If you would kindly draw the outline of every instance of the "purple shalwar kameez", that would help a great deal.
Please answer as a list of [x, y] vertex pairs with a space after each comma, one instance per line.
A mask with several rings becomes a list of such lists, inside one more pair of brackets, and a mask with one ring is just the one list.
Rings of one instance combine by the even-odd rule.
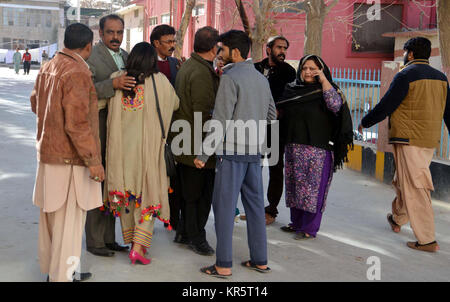
[[[333, 155], [331, 151], [307, 145], [291, 143], [285, 147], [286, 203], [291, 211], [291, 227], [298, 233], [303, 232], [315, 237], [320, 227], [323, 213], [325, 209], [327, 195], [331, 183], [333, 172]], [[336, 114], [342, 105], [342, 100], [340, 96], [334, 88], [324, 92], [324, 98], [328, 109]]]

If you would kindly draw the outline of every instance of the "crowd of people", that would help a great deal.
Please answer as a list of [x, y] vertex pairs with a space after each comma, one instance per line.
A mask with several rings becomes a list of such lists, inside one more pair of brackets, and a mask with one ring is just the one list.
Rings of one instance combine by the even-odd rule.
[[[85, 25], [78, 23], [68, 26], [65, 32], [64, 49], [40, 69], [31, 98], [32, 111], [37, 115], [37, 139], [38, 163], [33, 203], [41, 209], [39, 227], [39, 256], [42, 273], [48, 274], [48, 281], [84, 281], [92, 276], [87, 272], [74, 277], [68, 257], [80, 257], [83, 232], [85, 227], [87, 251], [97, 256], [112, 257], [117, 252], [127, 252], [131, 263], [151, 264], [149, 253], [156, 219], [161, 221], [168, 230], [175, 230], [174, 242], [188, 246], [195, 253], [206, 256], [216, 255], [216, 262], [199, 270], [205, 274], [224, 279], [232, 275], [232, 244], [234, 221], [239, 194], [245, 211], [250, 258], [240, 264], [244, 267], [263, 273], [272, 271], [268, 266], [266, 226], [275, 221], [281, 196], [285, 187], [286, 205], [290, 209], [291, 223], [281, 228], [284, 232], [293, 232], [295, 240], [307, 240], [317, 237], [333, 174], [344, 163], [353, 144], [353, 127], [345, 96], [333, 81], [328, 67], [322, 58], [313, 54], [301, 57], [297, 71], [285, 61], [290, 42], [283, 36], [271, 37], [266, 46], [267, 58], [257, 64], [250, 59], [251, 40], [244, 31], [232, 30], [222, 34], [212, 27], [201, 27], [195, 34], [193, 52], [188, 60], [172, 58], [175, 47], [175, 29], [168, 25], [155, 26], [149, 41], [136, 44], [129, 54], [121, 48], [125, 21], [115, 14], [101, 18], [99, 30], [101, 41], [93, 46], [93, 32]], [[360, 128], [372, 126], [389, 115], [393, 118], [393, 140], [397, 139], [396, 152], [397, 173], [396, 177], [397, 197], [393, 204], [393, 214], [387, 217], [394, 232], [410, 220], [419, 242], [407, 244], [414, 249], [437, 251], [429, 190], [433, 188], [428, 169], [443, 115], [448, 127], [450, 120], [448, 82], [444, 75], [428, 65], [426, 55], [418, 50], [425, 44], [420, 38], [404, 46], [409, 59], [405, 70], [399, 73], [385, 97], [363, 120]], [[272, 121], [279, 120], [279, 133], [272, 132], [270, 123], [266, 130], [268, 144], [279, 144], [279, 160], [269, 168], [268, 206], [264, 208], [264, 196], [261, 161], [267, 155], [259, 149], [254, 153], [248, 151], [253, 147], [251, 133], [244, 132], [242, 141], [233, 140], [227, 131], [228, 121]], [[178, 132], [170, 126], [181, 119], [194, 129], [199, 122], [202, 130], [211, 119], [220, 122], [225, 129], [211, 154], [198, 147], [213, 138], [213, 132], [203, 132], [199, 142], [192, 131], [189, 141], [183, 140], [180, 148], [189, 152], [173, 155], [169, 149]], [[421, 119], [414, 115], [422, 98], [432, 103], [426, 122], [431, 130], [422, 130]], [[208, 242], [205, 228], [212, 206], [217, 243], [215, 250]], [[115, 231], [116, 218], [120, 221], [124, 246], [117, 243]], [[408, 94], [412, 81], [419, 88]], [[177, 163], [169, 170], [171, 159]]]

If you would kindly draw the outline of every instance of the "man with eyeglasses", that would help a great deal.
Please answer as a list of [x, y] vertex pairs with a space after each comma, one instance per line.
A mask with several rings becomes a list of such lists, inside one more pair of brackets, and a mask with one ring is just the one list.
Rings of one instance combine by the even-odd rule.
[[175, 50], [175, 29], [168, 25], [164, 24], [155, 27], [152, 32], [150, 36], [150, 42], [155, 48], [158, 55], [158, 67], [161, 72], [166, 75], [166, 76], [174, 87], [175, 85], [175, 80], [180, 64], [180, 62], [175, 58], [171, 56]]
[[[164, 24], [155, 27], [150, 36], [150, 42], [157, 52], [158, 58], [158, 68], [168, 79], [174, 88], [175, 86], [175, 81], [181, 62], [172, 55], [175, 49], [175, 29], [168, 25]], [[171, 225], [178, 235], [174, 241], [178, 243], [187, 243], [186, 236], [184, 233], [184, 227], [179, 226], [184, 222], [181, 222], [181, 216], [182, 206], [184, 203], [181, 192], [181, 181], [178, 174], [174, 176], [170, 177], [170, 186], [173, 192], [169, 194], [170, 216], [170, 221]]]

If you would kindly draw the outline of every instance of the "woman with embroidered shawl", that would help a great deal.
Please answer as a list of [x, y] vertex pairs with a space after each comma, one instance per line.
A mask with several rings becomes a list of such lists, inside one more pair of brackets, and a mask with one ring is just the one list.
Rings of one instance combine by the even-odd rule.
[[169, 181], [166, 172], [166, 166], [164, 156], [164, 146], [165, 140], [162, 135], [154, 90], [154, 82], [156, 89], [166, 137], [167, 136], [173, 112], [179, 108], [179, 100], [172, 86], [165, 75], [157, 71], [157, 54], [153, 47], [147, 42], [137, 44], [132, 50], [127, 61], [126, 71], [121, 71], [111, 74], [112, 78], [120, 75], [125, 72], [130, 76], [135, 77], [137, 84], [133, 90], [116, 91], [115, 96], [109, 100], [108, 109], [105, 194], [105, 205], [116, 217], [120, 217], [124, 242], [133, 244], [129, 256], [133, 264], [137, 260], [144, 264], [149, 264], [151, 260], [144, 257], [146, 249], [150, 247], [153, 234], [154, 222], [157, 219], [167, 224], [170, 230], [170, 212], [168, 200]]
[[353, 130], [350, 113], [344, 97], [337, 85], [333, 83], [329, 69], [320, 57], [315, 55], [307, 55], [300, 60], [296, 81], [286, 86], [283, 98], [277, 105], [281, 115], [280, 122], [286, 130], [282, 135], [286, 143], [285, 152], [285, 167], [286, 203], [291, 212], [291, 224], [281, 227], [283, 231], [296, 233], [295, 239], [300, 240], [314, 238], [319, 230], [323, 213], [325, 209], [327, 195], [331, 182], [333, 173], [346, 159], [348, 148], [352, 146], [353, 140]]

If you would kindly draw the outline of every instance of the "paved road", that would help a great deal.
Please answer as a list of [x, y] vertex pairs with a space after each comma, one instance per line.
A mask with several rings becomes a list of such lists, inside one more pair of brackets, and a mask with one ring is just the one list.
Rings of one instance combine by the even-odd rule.
[[[367, 264], [368, 257], [377, 256], [381, 265], [381, 281], [450, 281], [450, 204], [434, 200], [437, 238], [442, 249], [436, 255], [414, 251], [406, 248], [406, 241], [415, 240], [410, 227], [403, 228], [400, 234], [392, 234], [385, 218], [393, 198], [393, 189], [387, 185], [349, 170], [341, 170], [334, 176], [321, 229], [316, 239], [306, 242], [295, 241], [290, 234], [283, 233], [279, 228], [289, 222], [289, 212], [282, 201], [279, 208], [281, 213], [276, 222], [267, 228], [268, 239], [269, 265], [274, 271], [270, 274], [261, 274], [238, 267], [240, 262], [248, 258], [245, 222], [241, 221], [235, 224], [234, 239], [234, 267], [232, 281], [367, 281], [367, 271], [372, 265]], [[36, 160], [34, 143], [35, 131], [35, 118], [30, 110], [28, 97], [32, 89], [37, 71], [32, 70], [29, 76], [17, 75], [10, 69], [0, 68], [0, 281], [45, 281], [45, 276], [40, 273], [37, 255], [38, 218], [39, 212], [31, 202], [35, 174]], [[198, 273], [199, 267], [214, 263], [215, 257], [200, 256], [187, 249], [172, 242], [174, 233], [166, 231], [161, 224], [157, 223], [152, 247], [150, 251], [153, 261], [150, 266], [131, 266], [126, 254], [118, 254], [113, 258], [99, 258], [83, 251], [82, 260], [82, 269], [92, 271], [95, 275], [91, 281], [220, 281]], [[208, 240], [214, 248], [215, 242], [213, 219], [212, 213], [207, 225]], [[266, 189], [268, 171], [264, 170], [264, 179]], [[117, 223], [117, 234], [120, 234], [120, 227]]]

